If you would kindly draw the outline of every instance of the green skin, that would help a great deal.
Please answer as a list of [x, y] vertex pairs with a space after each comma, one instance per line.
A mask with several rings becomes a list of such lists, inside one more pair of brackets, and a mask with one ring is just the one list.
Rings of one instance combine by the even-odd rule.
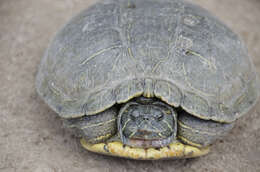
[[166, 146], [173, 142], [180, 141], [186, 144], [198, 147], [205, 147], [210, 145], [229, 132], [232, 128], [234, 124], [220, 123], [212, 121], [202, 120], [193, 116], [182, 110], [172, 107], [157, 99], [153, 98], [138, 97], [120, 106], [115, 106], [107, 110], [96, 115], [86, 116], [79, 118], [65, 120], [66, 125], [72, 128], [76, 128], [81, 137], [83, 137], [87, 142], [92, 144], [115, 141], [120, 141], [124, 144], [133, 147], [148, 148], [152, 147], [157, 148]]

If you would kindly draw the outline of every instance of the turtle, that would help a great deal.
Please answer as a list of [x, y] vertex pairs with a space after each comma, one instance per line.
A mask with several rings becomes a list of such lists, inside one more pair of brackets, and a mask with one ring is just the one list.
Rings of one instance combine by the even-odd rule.
[[180, 0], [103, 0], [96, 3], [72, 18], [64, 27], [59, 30], [47, 49], [40, 64], [36, 78], [36, 88], [39, 95], [58, 115], [67, 127], [73, 130], [80, 138], [80, 142], [83, 147], [90, 151], [107, 155], [140, 160], [151, 160], [177, 158], [190, 158], [205, 155], [209, 152], [212, 145], [229, 133], [238, 119], [249, 112], [257, 102], [259, 95], [259, 82], [256, 72], [245, 45], [236, 33], [209, 12], [197, 5]]

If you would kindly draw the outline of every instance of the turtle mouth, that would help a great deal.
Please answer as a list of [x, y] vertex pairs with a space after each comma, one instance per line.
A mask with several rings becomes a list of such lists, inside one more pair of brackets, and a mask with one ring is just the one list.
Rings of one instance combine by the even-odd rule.
[[132, 147], [143, 148], [152, 148], [150, 147], [157, 148], [164, 147], [168, 145], [172, 142], [173, 138], [173, 136], [172, 136], [165, 138], [150, 138], [151, 133], [146, 135], [142, 135], [141, 137], [134, 136], [130, 138], [126, 136], [124, 136], [123, 134], [121, 138], [123, 143]]
[[128, 145], [132, 145], [134, 147], [148, 148], [152, 147], [157, 148], [166, 146], [170, 144], [171, 140], [171, 138], [161, 139], [148, 139], [150, 140], [135, 138], [131, 138], [133, 139], [126, 139], [127, 146]]
[[209, 150], [210, 150], [209, 147], [201, 148], [199, 148], [181, 143], [182, 142], [176, 141], [172, 142], [166, 146], [162, 147], [154, 148], [150, 148], [132, 147], [124, 144], [120, 141], [115, 141], [93, 144], [88, 143], [85, 139], [81, 139], [80, 141], [83, 147], [88, 150], [97, 153], [113, 156], [139, 160], [152, 160], [165, 159], [186, 158], [191, 158], [201, 156], [208, 154]]

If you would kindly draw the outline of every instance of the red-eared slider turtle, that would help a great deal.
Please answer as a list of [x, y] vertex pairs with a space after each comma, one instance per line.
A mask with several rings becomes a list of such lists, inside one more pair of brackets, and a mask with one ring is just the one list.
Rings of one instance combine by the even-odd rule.
[[37, 91], [44, 100], [64, 121], [66, 125], [79, 131], [81, 138], [81, 144], [88, 150], [104, 154], [135, 159], [151, 159], [196, 157], [208, 153], [210, 145], [229, 132], [236, 120], [248, 112], [256, 102], [259, 94], [256, 74], [245, 47], [236, 34], [205, 10], [195, 5], [178, 0], [108, 0], [99, 2], [72, 19], [64, 28], [60, 30], [49, 47], [40, 65], [36, 83]]

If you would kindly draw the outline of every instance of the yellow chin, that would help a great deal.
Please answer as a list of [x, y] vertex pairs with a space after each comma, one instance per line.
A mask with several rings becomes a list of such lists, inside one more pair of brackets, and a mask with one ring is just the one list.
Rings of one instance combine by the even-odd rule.
[[168, 145], [168, 146], [156, 149], [154, 148], [146, 148], [148, 149], [141, 148], [137, 148], [126, 146], [125, 146], [120, 142], [117, 141], [113, 142], [105, 143], [91, 144], [87, 143], [84, 139], [81, 139], [80, 141], [83, 147], [88, 150], [94, 152], [112, 156], [115, 156], [127, 158], [141, 160], [156, 160], [160, 159], [179, 158], [189, 158], [201, 156], [207, 154], [209, 151], [209, 147], [203, 148], [198, 148], [180, 143], [181, 142], [175, 142]]

